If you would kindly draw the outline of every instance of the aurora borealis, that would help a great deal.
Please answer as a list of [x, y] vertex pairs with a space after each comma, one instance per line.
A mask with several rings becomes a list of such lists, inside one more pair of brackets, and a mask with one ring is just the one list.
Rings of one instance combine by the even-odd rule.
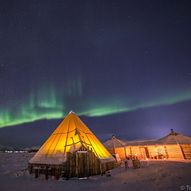
[[[17, 126], [22, 126], [43, 120], [61, 119], [71, 110], [75, 111], [78, 115], [93, 118], [105, 118], [104, 123], [109, 134], [111, 128], [116, 125], [106, 121], [108, 116], [118, 115], [120, 121], [120, 115], [129, 117], [133, 112], [141, 110], [145, 111], [150, 108], [160, 108], [159, 118], [152, 122], [153, 134], [157, 135], [160, 118], [163, 114], [162, 106], [174, 106], [191, 102], [191, 24], [190, 1], [165, 2], [139, 1], [94, 1], [72, 1], [32, 0], [28, 2], [23, 0], [13, 1], [1, 0], [0, 5], [0, 130], [7, 129]], [[168, 110], [164, 123], [171, 124], [172, 118], [180, 124], [182, 116], [186, 116], [184, 120], [185, 127], [176, 127], [183, 130], [189, 128], [191, 116], [187, 116], [187, 110], [181, 107], [179, 114], [174, 114], [171, 119], [167, 117], [173, 113], [173, 109]], [[123, 128], [130, 128], [144, 132], [148, 127], [152, 118], [145, 115], [148, 124], [138, 123], [125, 124], [125, 127], [119, 127], [123, 132]]]
[[[55, 90], [51, 87], [46, 90], [42, 91], [42, 90], [36, 93], [30, 95], [26, 102], [22, 105], [17, 107], [17, 114], [12, 110], [5, 109], [0, 115], [0, 128], [8, 126], [16, 125], [28, 122], [32, 122], [37, 120], [46, 119], [59, 119], [64, 117], [68, 112], [70, 108], [67, 108], [65, 102], [61, 100], [67, 100], [67, 97], [70, 97], [72, 93], [72, 88], [77, 88], [79, 94], [76, 99], [83, 94], [81, 89], [74, 86], [70, 87], [66, 95], [61, 98], [58, 96], [63, 94], [57, 94]], [[189, 101], [191, 98], [191, 91], [186, 91], [181, 95], [166, 95], [160, 96], [143, 101], [145, 102], [140, 102], [140, 98], [137, 98], [137, 100], [134, 100], [134, 104], [130, 103], [126, 103], [124, 99], [117, 97], [112, 97], [113, 100], [103, 99], [101, 103], [97, 103], [91, 104], [93, 101], [88, 102], [88, 99], [81, 103], [78, 103], [78, 107], [75, 111], [80, 115], [86, 115], [84, 116], [94, 117], [114, 114], [116, 113], [129, 112], [143, 108], [151, 107], [155, 107], [163, 105], [168, 105], [175, 104], [180, 102]], [[85, 105], [85, 107], [82, 106]]]

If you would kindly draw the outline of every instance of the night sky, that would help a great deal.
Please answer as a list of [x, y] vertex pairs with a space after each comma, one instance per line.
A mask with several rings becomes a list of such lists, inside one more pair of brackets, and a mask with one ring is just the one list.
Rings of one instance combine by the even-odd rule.
[[79, 114], [94, 132], [103, 140], [116, 133], [121, 138], [135, 139], [140, 138], [154, 138], [163, 136], [172, 128], [184, 134], [191, 135], [191, 10], [191, 1], [187, 0], [173, 1], [153, 1], [147, 0], [143, 1], [97, 0], [58, 0], [29, 0], [0, 0], [0, 139], [0, 144], [17, 144], [15, 136], [19, 140], [19, 144], [25, 144], [28, 140], [18, 136], [23, 131], [27, 137], [35, 137], [34, 144], [41, 138], [54, 130], [63, 117], [71, 110]]

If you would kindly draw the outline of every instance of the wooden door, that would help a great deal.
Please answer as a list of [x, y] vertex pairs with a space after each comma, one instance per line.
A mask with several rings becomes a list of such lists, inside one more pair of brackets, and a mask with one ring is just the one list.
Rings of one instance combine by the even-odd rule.
[[77, 151], [76, 154], [76, 173], [78, 177], [88, 177], [89, 175], [89, 163], [88, 152], [86, 151]]

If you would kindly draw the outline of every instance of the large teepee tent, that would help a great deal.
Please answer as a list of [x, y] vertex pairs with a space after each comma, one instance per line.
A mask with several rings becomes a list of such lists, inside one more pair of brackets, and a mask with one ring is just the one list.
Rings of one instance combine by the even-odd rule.
[[67, 176], [85, 176], [94, 174], [98, 174], [102, 173], [107, 170], [113, 168], [115, 160], [112, 156], [102, 144], [84, 123], [80, 119], [74, 112], [70, 112], [65, 118], [42, 146], [39, 150], [29, 162], [30, 169], [31, 173], [36, 168], [40, 169], [45, 168], [54, 169], [60, 169], [60, 175], [62, 171]]

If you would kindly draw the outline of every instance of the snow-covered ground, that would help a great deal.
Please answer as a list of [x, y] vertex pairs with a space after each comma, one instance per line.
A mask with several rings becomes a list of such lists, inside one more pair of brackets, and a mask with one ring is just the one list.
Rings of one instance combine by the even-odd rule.
[[179, 190], [191, 190], [191, 161], [142, 161], [143, 166], [139, 169], [126, 169], [122, 166], [115, 169], [111, 171], [111, 176], [97, 176], [91, 177], [87, 179], [80, 180], [76, 178], [68, 180], [61, 180], [57, 181], [53, 179], [45, 180], [44, 175], [37, 179], [34, 178], [34, 175], [29, 175], [26, 169], [28, 160], [34, 155], [31, 153], [0, 153], [0, 191], [40, 191], [38, 190], [47, 191], [78, 191], [82, 190], [103, 191], [140, 191], [144, 190], [149, 191], [153, 191], [157, 190], [163, 191], [169, 190], [174, 191]]

